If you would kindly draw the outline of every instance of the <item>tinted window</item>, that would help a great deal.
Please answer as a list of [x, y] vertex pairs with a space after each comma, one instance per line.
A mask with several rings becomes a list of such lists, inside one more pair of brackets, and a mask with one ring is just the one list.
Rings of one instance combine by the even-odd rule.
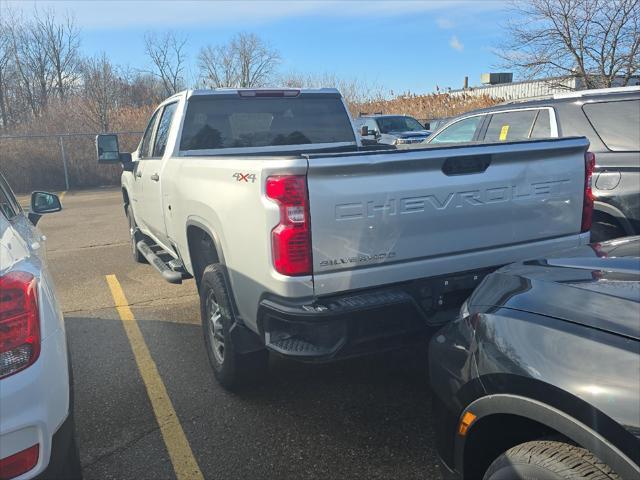
[[180, 150], [190, 150], [275, 146], [346, 142], [355, 142], [353, 130], [348, 116], [340, 98], [327, 95], [309, 97], [303, 94], [295, 98], [267, 97], [263, 98], [215, 95], [211, 96], [194, 97], [189, 100], [182, 134]]
[[535, 121], [533, 129], [530, 138], [534, 139], [545, 138], [549, 138], [551, 135], [550, 118], [550, 114], [549, 110], [540, 110]]
[[537, 112], [536, 110], [524, 110], [522, 111], [517, 111], [501, 113], [496, 113], [492, 115], [484, 140], [488, 142], [515, 141], [528, 139], [530, 134], [534, 119]]
[[484, 118], [485, 117], [480, 115], [478, 116], [470, 117], [452, 124], [434, 137], [432, 139], [429, 143], [460, 143], [469, 142], [473, 140], [476, 131]]
[[8, 184], [2, 175], [0, 173], [0, 211], [9, 219], [15, 216], [22, 211], [22, 209], [19, 204]]
[[3, 188], [0, 188], [0, 212], [8, 219], [13, 218], [17, 213], [14, 208], [13, 205], [8, 196]]
[[173, 103], [166, 106], [165, 107], [159, 122], [156, 134], [153, 152], [153, 157], [160, 157], [164, 155], [168, 137], [169, 131], [174, 114], [177, 107], [177, 103]]
[[615, 151], [640, 151], [640, 100], [630, 100], [626, 101], [608, 102], [586, 104], [582, 107], [589, 120], [602, 140], [609, 149]]
[[398, 116], [396, 117], [381, 117], [377, 119], [378, 124], [382, 133], [416, 131], [424, 130], [424, 127], [416, 120], [410, 117], [402, 116]]
[[141, 157], [151, 157], [151, 140], [156, 122], [159, 114], [160, 110], [157, 110], [154, 114], [149, 122], [144, 134], [139, 152]]

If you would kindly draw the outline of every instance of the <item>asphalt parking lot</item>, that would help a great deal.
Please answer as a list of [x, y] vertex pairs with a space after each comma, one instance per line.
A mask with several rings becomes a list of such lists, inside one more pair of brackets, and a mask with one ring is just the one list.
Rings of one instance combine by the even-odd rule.
[[48, 260], [65, 317], [73, 364], [77, 437], [84, 478], [91, 479], [195, 478], [220, 479], [441, 479], [435, 453], [423, 351], [400, 352], [316, 367], [272, 357], [268, 379], [239, 395], [226, 392], [214, 381], [203, 344], [195, 284], [191, 279], [178, 286], [165, 283], [151, 266], [136, 264], [131, 258], [127, 228], [118, 188], [65, 193], [62, 212], [44, 217], [39, 226], [47, 238]]

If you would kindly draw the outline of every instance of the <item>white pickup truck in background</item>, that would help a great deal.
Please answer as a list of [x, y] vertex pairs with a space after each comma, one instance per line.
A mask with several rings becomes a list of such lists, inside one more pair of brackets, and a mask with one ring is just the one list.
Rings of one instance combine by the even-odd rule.
[[125, 211], [129, 219], [133, 255], [137, 261], [148, 260], [170, 283], [194, 276], [198, 285], [205, 343], [217, 379], [229, 389], [266, 368], [268, 351], [307, 361], [323, 361], [401, 346], [424, 338], [456, 308], [489, 271], [511, 262], [546, 255], [556, 250], [588, 243], [593, 202], [590, 185], [594, 162], [585, 137], [465, 146], [454, 145], [403, 151], [379, 151], [362, 148], [340, 93], [334, 89], [270, 90], [219, 89], [211, 91], [185, 91], [165, 100], [154, 113], [137, 150], [131, 154], [120, 153], [115, 135], [100, 135], [97, 140], [99, 162], [123, 162], [122, 191]]

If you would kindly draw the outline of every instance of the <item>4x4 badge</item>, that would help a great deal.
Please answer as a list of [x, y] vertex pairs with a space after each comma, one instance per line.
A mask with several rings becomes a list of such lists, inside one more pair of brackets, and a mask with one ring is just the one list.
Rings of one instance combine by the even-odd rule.
[[255, 174], [247, 173], [243, 173], [237, 172], [232, 175], [232, 177], [236, 179], [237, 182], [243, 182], [249, 183], [249, 179], [253, 184], [256, 180], [256, 176]]

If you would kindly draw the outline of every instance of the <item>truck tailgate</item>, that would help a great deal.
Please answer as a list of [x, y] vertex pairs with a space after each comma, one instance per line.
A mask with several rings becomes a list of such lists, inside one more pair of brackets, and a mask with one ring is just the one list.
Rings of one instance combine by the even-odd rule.
[[[494, 249], [495, 263], [488, 265], [469, 265], [469, 269], [497, 265], [513, 260], [507, 255], [500, 257], [500, 247], [509, 247], [579, 234], [583, 207], [585, 155], [589, 143], [584, 137], [498, 144], [457, 146], [390, 152], [308, 156], [308, 183], [312, 234], [314, 279], [318, 294], [327, 293], [335, 288], [323, 284], [321, 275], [356, 270], [374, 270], [381, 265], [407, 263]], [[406, 268], [406, 275], [396, 272], [388, 282], [407, 280], [416, 276]], [[340, 288], [363, 288], [369, 281], [343, 282]], [[437, 273], [424, 270], [422, 276], [427, 277]], [[459, 265], [452, 266], [452, 272], [459, 271]]]

